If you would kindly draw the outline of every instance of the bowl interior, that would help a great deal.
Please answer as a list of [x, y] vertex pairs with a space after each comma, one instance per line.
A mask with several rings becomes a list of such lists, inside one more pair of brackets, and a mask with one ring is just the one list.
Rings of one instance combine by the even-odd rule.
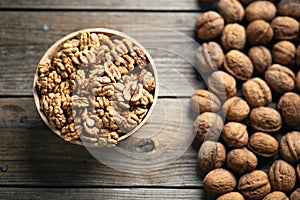
[[[154, 107], [158, 97], [158, 86], [159, 88], [158, 80], [158, 76], [155, 64], [152, 58], [147, 50], [137, 41], [131, 37], [125, 34], [118, 31], [109, 29], [101, 28], [94, 28], [90, 29], [85, 29], [74, 32], [67, 35], [62, 38], [53, 44], [46, 52], [40, 60], [39, 65], [45, 63], [50, 60], [53, 60], [54, 55], [62, 48], [62, 44], [68, 40], [75, 38], [78, 34], [82, 32], [99, 33], [118, 39], [128, 39], [135, 45], [142, 49], [146, 56], [149, 62], [149, 66], [150, 70], [154, 77], [156, 85], [153, 96], [154, 100], [146, 115], [143, 119], [141, 123], [140, 123], [134, 128], [125, 134], [118, 138], [118, 141], [124, 140], [133, 134], [139, 129], [143, 126], [148, 119]], [[35, 104], [39, 114], [46, 125], [57, 135], [63, 139], [63, 136], [59, 130], [49, 122], [46, 116], [42, 110], [41, 111], [40, 101], [38, 93], [36, 86], [36, 82], [38, 79], [38, 70], [36, 70], [34, 78], [33, 88], [33, 92]], [[80, 140], [72, 140], [68, 142], [79, 145], [84, 145]]]

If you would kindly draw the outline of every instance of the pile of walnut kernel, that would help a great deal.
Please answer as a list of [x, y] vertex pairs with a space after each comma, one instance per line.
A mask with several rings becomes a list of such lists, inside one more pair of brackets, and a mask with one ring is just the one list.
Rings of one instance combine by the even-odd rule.
[[195, 24], [197, 36], [202, 45], [197, 52], [198, 70], [207, 76], [207, 89], [197, 90], [191, 98], [191, 108], [199, 114], [194, 123], [194, 130], [196, 137], [201, 143], [198, 155], [199, 166], [205, 173], [203, 184], [205, 190], [209, 193], [216, 196], [217, 200], [257, 200], [261, 199], [266, 200], [276, 199], [285, 200], [300, 200], [300, 104], [300, 39], [299, 32], [300, 0], [281, 0], [265, 1], [243, 0], [202, 0], [209, 2], [215, 2], [216, 11], [208, 11], [199, 16]]
[[61, 45], [61, 49], [55, 53], [54, 57], [48, 60], [44, 63], [40, 63], [38, 67], [38, 78], [36, 82], [36, 87], [39, 97], [41, 110], [45, 115], [51, 125], [60, 131], [62, 137], [67, 141], [81, 141], [86, 142], [94, 146], [113, 146], [117, 144], [119, 137], [129, 132], [142, 122], [154, 100], [154, 93], [156, 85], [149, 61], [144, 51], [128, 39], [111, 37], [101, 33], [87, 32], [80, 32], [75, 38], [68, 40]]

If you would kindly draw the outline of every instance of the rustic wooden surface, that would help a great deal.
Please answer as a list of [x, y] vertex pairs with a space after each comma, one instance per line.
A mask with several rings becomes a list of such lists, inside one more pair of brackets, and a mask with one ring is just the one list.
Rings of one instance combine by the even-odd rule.
[[[0, 172], [0, 199], [146, 199], [213, 199], [202, 190], [201, 174], [196, 162], [197, 150], [197, 145], [193, 145], [175, 162], [159, 170], [144, 174], [125, 173], [106, 167], [89, 154], [85, 148], [64, 142], [50, 131], [41, 120], [36, 110], [32, 95], [32, 88], [33, 78], [37, 63], [49, 46], [64, 35], [76, 30], [85, 28], [98, 27], [110, 28], [126, 32], [135, 28], [148, 27], [160, 27], [167, 28], [181, 32], [192, 38], [194, 34], [193, 28], [195, 20], [207, 6], [203, 6], [196, 0], [123, 0], [92, 0], [84, 1], [76, 0], [72, 1], [20, 0], [0, 0], [0, 7], [0, 135], [0, 165], [7, 164], [8, 168], [7, 172]], [[162, 83], [175, 86], [173, 94], [162, 88], [159, 94], [159, 101], [170, 105], [175, 102], [174, 96], [179, 97], [179, 102], [186, 115], [183, 119], [183, 124], [187, 127], [191, 126], [195, 116], [189, 111], [189, 99], [192, 89], [204, 87], [198, 74], [187, 61], [169, 52], [157, 50], [150, 51], [158, 67], [158, 72]], [[166, 43], [183, 43], [187, 41], [178, 41], [175, 37], [163, 35], [158, 31], [156, 35], [142, 34], [138, 36], [154, 45], [160, 43], [158, 39], [163, 37]], [[170, 69], [179, 72], [191, 85], [187, 87]]]

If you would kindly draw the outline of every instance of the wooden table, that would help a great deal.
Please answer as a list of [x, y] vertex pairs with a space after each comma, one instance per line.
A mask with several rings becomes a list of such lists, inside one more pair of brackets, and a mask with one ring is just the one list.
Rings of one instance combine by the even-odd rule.
[[[87, 0], [51, 0], [0, 0], [0, 7], [0, 130], [0, 166], [4, 169], [7, 164], [7, 172], [0, 172], [0, 199], [7, 199], [140, 199], [211, 199], [203, 190], [196, 158], [197, 154], [197, 147], [191, 147], [175, 162], [162, 169], [144, 174], [134, 174], [121, 172], [110, 168], [102, 164], [89, 154], [85, 148], [67, 143], [53, 134], [40, 118], [34, 104], [32, 90], [33, 78], [38, 61], [51, 44], [63, 36], [76, 30], [94, 27], [101, 27], [114, 29], [125, 32], [134, 28], [147, 27], [161, 27], [173, 29], [194, 38], [194, 22], [204, 8], [199, 5], [198, 0]], [[182, 103], [184, 111], [189, 111], [189, 96], [176, 78], [168, 76], [168, 68], [176, 69], [189, 81], [194, 88], [202, 88], [201, 80], [192, 66], [183, 59], [165, 52], [154, 53], [152, 56], [159, 67], [158, 71], [164, 81], [180, 86], [177, 95]], [[164, 101], [172, 103], [173, 96], [161, 91], [159, 101]], [[194, 115], [184, 119], [183, 124], [192, 125]], [[158, 43], [156, 39], [152, 37], [150, 39], [153, 44]]]

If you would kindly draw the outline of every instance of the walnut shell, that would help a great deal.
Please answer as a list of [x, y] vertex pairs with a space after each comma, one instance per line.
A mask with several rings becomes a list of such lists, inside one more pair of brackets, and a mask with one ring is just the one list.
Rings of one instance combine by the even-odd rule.
[[249, 149], [256, 154], [263, 157], [271, 157], [277, 154], [278, 150], [279, 147], [278, 142], [275, 138], [268, 134], [261, 132], [257, 132], [250, 136], [250, 137], [248, 145]]
[[300, 45], [299, 45], [296, 50], [296, 55], [295, 62], [298, 67], [300, 67]]
[[232, 192], [225, 194], [217, 198], [217, 200], [244, 200], [244, 198], [240, 193], [236, 192]]
[[230, 169], [240, 174], [242, 174], [248, 171], [252, 171], [253, 170], [257, 167], [257, 163], [258, 161], [255, 155], [250, 151], [247, 148], [243, 147], [245, 148], [238, 149], [234, 149], [229, 152], [227, 156], [227, 165], [229, 168]]
[[236, 0], [219, 0], [217, 4], [217, 8], [219, 12], [224, 18], [227, 23], [230, 23], [242, 21], [243, 18], [245, 13], [244, 9], [240, 2]]
[[221, 71], [216, 71], [208, 77], [208, 87], [210, 91], [217, 95], [218, 98], [223, 100], [226, 99], [227, 99], [235, 95], [237, 90], [236, 87], [236, 82], [234, 78], [232, 76], [225, 72]]
[[281, 96], [278, 103], [278, 109], [281, 113], [283, 118], [287, 125], [294, 127], [300, 125], [300, 96], [296, 93], [292, 92], [288, 92]]
[[218, 44], [215, 42], [211, 42], [207, 43], [203, 43], [202, 46], [199, 47], [197, 52], [196, 54], [197, 64], [197, 68], [200, 72], [207, 73], [211, 73], [222, 67], [224, 59], [224, 54], [222, 49], [219, 44]]
[[277, 6], [278, 8], [278, 14], [284, 16], [290, 16], [297, 19], [298, 18], [300, 18], [300, 1], [298, 0], [281, 0]]
[[224, 24], [224, 20], [221, 15], [216, 12], [212, 11], [207, 11], [209, 12], [206, 12], [197, 18], [195, 25], [197, 36], [201, 39], [205, 40], [209, 40], [214, 38], [221, 34], [222, 30], [223, 32]]
[[273, 28], [275, 38], [279, 40], [293, 40], [297, 38], [299, 30], [299, 25], [298, 21], [290, 17], [284, 16], [278, 16], [272, 20], [271, 24], [272, 30]]
[[290, 196], [290, 200], [299, 200], [300, 198], [300, 188], [296, 188], [298, 189], [294, 190]]
[[267, 1], [255, 1], [248, 5], [245, 10], [245, 17], [248, 21], [261, 20], [269, 21], [273, 19], [275, 17], [276, 13], [276, 9], [275, 5], [271, 2]]
[[299, 163], [296, 168], [296, 171], [299, 182], [300, 180], [300, 163]]
[[276, 160], [270, 168], [269, 172], [269, 176], [270, 180], [273, 190], [284, 191], [282, 192], [287, 192], [291, 191], [294, 187], [296, 183], [296, 176], [295, 169], [291, 165], [286, 162], [282, 160]]
[[298, 71], [296, 78], [295, 82], [296, 80], [296, 87], [299, 91], [300, 89], [300, 71]]
[[222, 111], [223, 116], [228, 120], [233, 121], [241, 121], [248, 117], [250, 111], [250, 107], [248, 106], [247, 102], [240, 97], [235, 96], [230, 98], [223, 104]]
[[266, 71], [269, 66], [271, 66], [272, 62], [272, 56], [270, 52], [266, 47], [262, 46], [254, 46], [249, 50], [248, 55], [253, 64], [254, 67], [256, 71], [262, 73]]
[[226, 143], [228, 147], [236, 147], [236, 148], [245, 146], [248, 142], [249, 137], [248, 134], [247, 130], [247, 126], [238, 122], [229, 122], [225, 124], [222, 131], [222, 137], [223, 139]]
[[293, 131], [288, 133], [281, 138], [280, 145], [280, 151], [283, 158], [285, 160], [291, 163], [296, 163], [300, 161], [300, 142], [299, 144], [300, 138], [300, 132], [298, 131]]
[[233, 191], [236, 185], [236, 180], [232, 173], [225, 169], [221, 168], [217, 169], [215, 169], [208, 173], [203, 180], [203, 186], [206, 191], [211, 194], [215, 195], [219, 195], [231, 192]]
[[198, 161], [200, 168], [204, 171], [209, 171], [216, 168], [220, 168], [223, 164], [225, 162], [226, 156], [226, 152], [225, 148], [222, 143], [218, 142], [209, 141], [205, 141], [201, 146], [198, 153]]
[[263, 20], [254, 20], [247, 26], [246, 33], [248, 40], [249, 44], [253, 45], [258, 44], [267, 44], [272, 40], [273, 36], [273, 31], [270, 25], [270, 24]]
[[252, 111], [250, 113], [250, 118], [249, 116], [250, 121], [250, 125], [256, 130], [269, 133], [275, 132], [281, 129], [282, 125], [282, 121], [280, 113], [276, 110], [272, 108], [266, 107], [259, 107], [252, 109]]
[[268, 176], [264, 171], [260, 170], [255, 170], [253, 171], [243, 175], [239, 180], [238, 187], [238, 189], [241, 193], [246, 199], [257, 200], [261, 199], [267, 195], [271, 190], [271, 186], [269, 181]]
[[242, 92], [244, 97], [249, 104], [253, 107], [265, 106], [271, 103], [272, 101], [272, 95], [271, 91], [269, 87], [265, 81], [259, 78], [252, 78], [245, 82], [242, 87]]
[[193, 111], [197, 112], [198, 113], [211, 112], [220, 110], [221, 106], [220, 100], [212, 93], [206, 90], [196, 90], [190, 100], [190, 105]]
[[220, 136], [221, 132], [223, 128], [223, 122], [222, 118], [218, 115], [214, 113], [210, 112], [204, 112], [198, 116], [194, 122], [193, 126], [194, 130], [194, 134], [195, 134], [197, 139], [201, 142], [205, 140], [203, 139], [216, 141]]
[[293, 43], [292, 43], [288, 41], [281, 41], [277, 43], [273, 46], [272, 52], [273, 56], [273, 61], [283, 65], [288, 64], [292, 61], [295, 56], [296, 49]]
[[234, 24], [227, 24], [224, 29], [222, 33], [221, 40], [222, 45], [224, 49], [224, 50], [229, 51], [227, 50], [234, 49], [241, 50], [245, 47], [246, 41], [246, 32], [244, 27], [236, 23], [232, 23]]
[[289, 200], [289, 199], [285, 194], [285, 193], [279, 191], [275, 191], [268, 194], [268, 195], [263, 198], [263, 200], [275, 200], [273, 199], [278, 200]]
[[251, 61], [248, 56], [237, 50], [231, 50], [225, 55], [224, 68], [232, 75], [238, 79], [243, 80], [248, 80], [246, 79], [252, 78], [251, 77], [253, 73], [253, 66]]
[[295, 74], [288, 68], [284, 66], [277, 64], [273, 64], [272, 66], [268, 68], [268, 69], [265, 73], [265, 79], [268, 84], [274, 91], [278, 93], [282, 93], [290, 91], [294, 89], [295, 85]]

